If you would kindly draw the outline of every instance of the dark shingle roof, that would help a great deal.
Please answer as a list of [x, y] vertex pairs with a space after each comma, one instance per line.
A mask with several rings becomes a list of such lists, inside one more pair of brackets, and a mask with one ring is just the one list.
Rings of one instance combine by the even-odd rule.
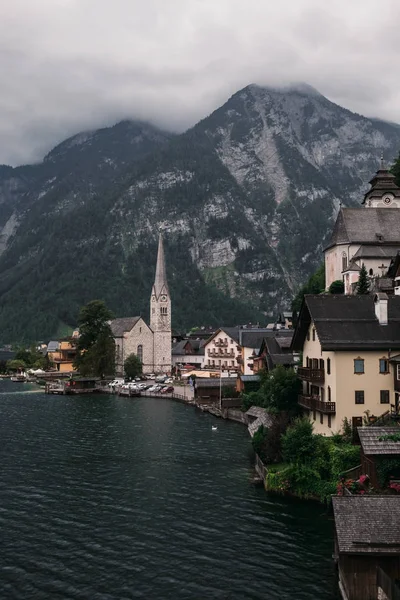
[[249, 382], [256, 382], [260, 381], [260, 376], [255, 374], [251, 374], [253, 375], [239, 375], [240, 380], [244, 383]]
[[352, 259], [353, 260], [357, 258], [394, 258], [397, 254], [399, 250], [399, 246], [386, 246], [370, 245], [365, 246], [361, 246], [353, 256]]
[[58, 350], [59, 348], [59, 342], [57, 341], [50, 341], [48, 344], [47, 348], [47, 352], [54, 352]]
[[111, 321], [111, 329], [114, 337], [123, 337], [124, 333], [131, 331], [134, 326], [140, 318], [139, 316], [136, 317], [118, 318]]
[[265, 329], [259, 329], [257, 330], [240, 330], [239, 342], [241, 346], [249, 348], [258, 349], [260, 348], [263, 341], [264, 337], [268, 336], [274, 333], [269, 330]]
[[397, 208], [342, 208], [339, 212], [328, 248], [337, 244], [354, 243], [371, 243], [377, 245], [379, 235], [383, 244], [390, 244], [400, 248], [399, 230], [400, 232], [400, 210]]
[[380, 454], [387, 455], [389, 454], [400, 455], [400, 441], [384, 440], [380, 441], [379, 438], [387, 435], [396, 434], [400, 434], [400, 427], [375, 427], [371, 426], [369, 427], [361, 427], [357, 428], [362, 448], [365, 455], [375, 455]]
[[339, 552], [346, 554], [400, 554], [400, 496], [363, 496], [336, 496], [332, 498]]
[[314, 322], [319, 340], [323, 350], [372, 349], [390, 349], [394, 352], [400, 350], [400, 296], [389, 296], [388, 301], [388, 325], [380, 325], [375, 313], [374, 295], [337, 295], [326, 294], [322, 295], [306, 295], [303, 302], [292, 344], [293, 349], [301, 350], [311, 320]]
[[236, 383], [236, 378], [232, 377], [224, 378], [208, 378], [196, 378], [196, 388], [210, 388], [229, 387], [235, 387]]

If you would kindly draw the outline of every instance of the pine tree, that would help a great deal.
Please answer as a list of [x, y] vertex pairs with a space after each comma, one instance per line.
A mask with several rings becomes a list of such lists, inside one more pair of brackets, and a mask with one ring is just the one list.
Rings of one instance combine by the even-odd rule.
[[357, 295], [364, 295], [369, 293], [369, 288], [370, 284], [366, 268], [364, 263], [363, 262], [361, 269], [358, 282], [357, 283]]

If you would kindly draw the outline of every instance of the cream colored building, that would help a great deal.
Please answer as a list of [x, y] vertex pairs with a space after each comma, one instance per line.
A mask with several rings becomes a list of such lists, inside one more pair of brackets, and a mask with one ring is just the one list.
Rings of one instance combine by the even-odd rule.
[[218, 329], [206, 342], [204, 346], [204, 357], [203, 368], [214, 369], [218, 369], [226, 371], [231, 371], [238, 370], [240, 366], [241, 356], [241, 348], [239, 345], [239, 328], [235, 327], [228, 327], [223, 329]]
[[399, 391], [400, 371], [392, 360], [400, 351], [400, 296], [374, 295], [331, 295], [305, 296], [291, 347], [303, 353], [303, 365], [298, 370], [298, 374], [303, 383], [303, 392], [299, 398], [299, 404], [305, 409], [314, 426], [314, 432], [329, 435], [341, 431], [345, 417], [354, 426], [362, 426], [365, 416], [378, 417], [388, 411], [399, 411]]
[[133, 353], [142, 361], [144, 373], [169, 373], [172, 367], [171, 344], [171, 299], [167, 281], [165, 259], [162, 235], [160, 233], [159, 240], [155, 278], [150, 299], [150, 327], [142, 317], [135, 317], [119, 318], [112, 321], [111, 326], [116, 346], [116, 371], [117, 375], [123, 375], [124, 369], [123, 365], [127, 357]]
[[358, 280], [360, 268], [364, 262], [368, 275], [372, 278], [381, 277], [386, 273], [392, 259], [400, 249], [400, 188], [396, 185], [394, 176], [382, 165], [370, 182], [371, 186], [370, 190], [366, 193], [362, 203], [364, 207], [354, 208], [341, 208], [338, 215], [329, 244], [325, 250], [325, 264], [326, 290], [335, 280], [343, 280], [346, 294], [353, 293], [354, 285]]

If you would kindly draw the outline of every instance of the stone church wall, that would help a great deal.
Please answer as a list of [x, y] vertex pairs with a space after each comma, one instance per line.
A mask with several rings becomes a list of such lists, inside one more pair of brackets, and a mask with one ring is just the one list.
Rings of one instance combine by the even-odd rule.
[[124, 335], [123, 350], [123, 359], [122, 364], [129, 355], [133, 353], [137, 356], [138, 350], [138, 346], [142, 344], [143, 350], [143, 373], [151, 373], [154, 371], [153, 358], [153, 333], [144, 321], [141, 318], [135, 325], [130, 332], [126, 332]]

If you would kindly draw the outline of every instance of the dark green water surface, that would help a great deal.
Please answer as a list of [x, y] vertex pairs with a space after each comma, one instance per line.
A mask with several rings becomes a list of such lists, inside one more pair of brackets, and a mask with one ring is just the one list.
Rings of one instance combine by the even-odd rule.
[[[336, 597], [336, 578], [331, 559], [333, 548], [333, 522], [320, 505], [271, 496], [250, 482], [252, 471], [251, 447], [247, 430], [240, 424], [217, 420], [190, 407], [165, 399], [126, 399], [110, 396], [46, 396], [31, 385], [0, 381], [0, 599], [51, 600], [205, 599], [332, 600]], [[211, 424], [218, 425], [218, 431], [212, 431]]]

